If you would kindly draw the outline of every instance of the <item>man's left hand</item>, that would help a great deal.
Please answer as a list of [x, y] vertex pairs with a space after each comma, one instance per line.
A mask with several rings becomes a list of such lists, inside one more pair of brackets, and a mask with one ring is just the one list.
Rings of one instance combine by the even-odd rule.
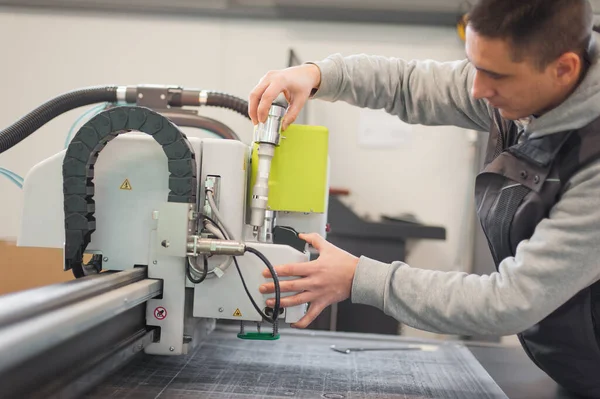
[[[280, 281], [280, 292], [299, 292], [292, 296], [281, 298], [281, 307], [290, 307], [310, 303], [307, 314], [291, 327], [305, 328], [329, 305], [346, 299], [350, 297], [353, 279], [359, 259], [352, 255], [336, 247], [317, 234], [300, 234], [299, 237], [314, 247], [319, 253], [319, 257], [315, 261], [293, 264], [281, 265], [274, 267], [278, 277], [301, 277], [293, 280]], [[268, 283], [259, 287], [262, 294], [275, 293], [274, 283]], [[272, 277], [268, 269], [262, 273], [265, 278]], [[267, 306], [274, 306], [274, 298], [267, 300]]]

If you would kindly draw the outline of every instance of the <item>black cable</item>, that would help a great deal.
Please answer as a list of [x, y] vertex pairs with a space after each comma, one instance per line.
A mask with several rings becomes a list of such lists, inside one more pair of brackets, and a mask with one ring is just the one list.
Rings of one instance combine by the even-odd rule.
[[225, 231], [223, 230], [215, 220], [210, 217], [203, 214], [200, 214], [199, 217], [201, 217], [205, 219], [214, 225], [222, 234], [224, 238], [228, 240], [229, 238]]
[[214, 225], [215, 225], [222, 234], [225, 239], [229, 240], [231, 239], [224, 230], [224, 229], [220, 227], [218, 223], [213, 219], [205, 215], [200, 215], [204, 218], [210, 222]]
[[[279, 315], [280, 303], [280, 299], [281, 295], [279, 281], [278, 277], [272, 265], [264, 255], [259, 251], [253, 248], [246, 247], [246, 252], [250, 252], [253, 253], [261, 259], [269, 269], [273, 278], [275, 285], [275, 291], [276, 301], [274, 309], [274, 313], [272, 318], [266, 315], [257, 305], [249, 291], [237, 260], [237, 256], [232, 256], [237, 270], [245, 290], [256, 311], [268, 322], [273, 323], [276, 321]], [[226, 233], [215, 220], [205, 215], [200, 215], [205, 219], [212, 223], [221, 233], [225, 238], [230, 239]]]
[[192, 276], [191, 270], [191, 266], [190, 257], [188, 257], [188, 261], [186, 267], [186, 274], [188, 278], [191, 282], [195, 284], [199, 284], [203, 282], [206, 278], [208, 273], [208, 263], [207, 258], [205, 255], [203, 258], [204, 267], [203, 268], [203, 273], [201, 277], [197, 279]]
[[260, 314], [262, 318], [268, 322], [273, 323], [274, 323], [274, 319], [266, 315], [257, 305], [249, 291], [240, 269], [239, 265], [235, 256], [233, 256], [233, 259], [237, 270], [240, 277], [245, 290], [252, 304], [256, 311]]
[[252, 253], [262, 260], [268, 268], [274, 281], [275, 287], [275, 294], [276, 294], [274, 310], [273, 318], [274, 322], [278, 318], [280, 309], [280, 289], [279, 280], [276, 272], [273, 266], [270, 262], [261, 252], [254, 248], [246, 246], [245, 252], [249, 252]]

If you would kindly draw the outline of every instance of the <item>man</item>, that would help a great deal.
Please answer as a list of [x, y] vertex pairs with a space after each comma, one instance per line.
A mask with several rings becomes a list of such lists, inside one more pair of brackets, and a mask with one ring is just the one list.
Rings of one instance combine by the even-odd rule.
[[[308, 314], [294, 326], [304, 328], [328, 305], [346, 299], [376, 307], [409, 326], [437, 333], [469, 335], [518, 335], [529, 357], [552, 378], [572, 392], [600, 398], [600, 186], [600, 66], [597, 62], [591, 7], [587, 0], [480, 0], [470, 13], [466, 36], [466, 60], [454, 62], [413, 61], [362, 55], [347, 57], [333, 55], [322, 61], [266, 74], [250, 95], [249, 112], [254, 123], [265, 120], [270, 103], [282, 91], [291, 103], [283, 127], [291, 124], [308, 98], [346, 102], [361, 107], [383, 109], [406, 122], [428, 125], [450, 125], [491, 132], [485, 168], [476, 181], [477, 211], [498, 271], [484, 276], [417, 269], [400, 262], [385, 264], [365, 257], [355, 258], [312, 233], [301, 236], [321, 253], [318, 259], [306, 264], [281, 265], [276, 268], [278, 275], [303, 277], [281, 283], [281, 292], [301, 292], [280, 302], [285, 307], [310, 302]], [[261, 286], [262, 293], [273, 293], [272, 283]]]

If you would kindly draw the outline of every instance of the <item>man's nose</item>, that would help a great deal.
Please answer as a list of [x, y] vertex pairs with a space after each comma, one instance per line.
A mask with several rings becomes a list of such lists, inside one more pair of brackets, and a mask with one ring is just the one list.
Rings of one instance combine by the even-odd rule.
[[472, 91], [472, 96], [476, 99], [485, 99], [493, 97], [494, 91], [486, 82], [485, 78], [481, 76], [481, 73], [477, 71], [473, 82]]

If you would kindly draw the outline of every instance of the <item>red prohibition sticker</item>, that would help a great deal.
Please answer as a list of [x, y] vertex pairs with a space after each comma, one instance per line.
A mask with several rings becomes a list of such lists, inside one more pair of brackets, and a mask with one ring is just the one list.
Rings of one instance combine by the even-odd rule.
[[154, 313], [155, 318], [159, 320], [162, 320], [166, 318], [167, 314], [167, 310], [163, 307], [162, 306], [160, 307], [155, 308]]

